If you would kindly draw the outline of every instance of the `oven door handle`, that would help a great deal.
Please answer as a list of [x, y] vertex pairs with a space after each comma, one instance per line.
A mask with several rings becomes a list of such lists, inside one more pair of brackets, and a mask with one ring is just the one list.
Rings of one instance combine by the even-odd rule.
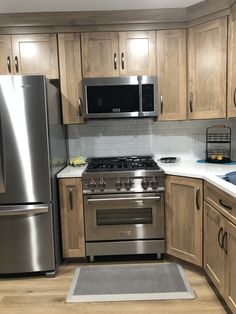
[[88, 204], [89, 203], [94, 202], [99, 202], [103, 201], [101, 202], [108, 201], [127, 201], [132, 200], [136, 201], [151, 200], [160, 200], [161, 197], [160, 196], [157, 196], [153, 197], [142, 197], [137, 198], [133, 197], [122, 198], [116, 197], [118, 198], [101, 198], [91, 199], [87, 199]]

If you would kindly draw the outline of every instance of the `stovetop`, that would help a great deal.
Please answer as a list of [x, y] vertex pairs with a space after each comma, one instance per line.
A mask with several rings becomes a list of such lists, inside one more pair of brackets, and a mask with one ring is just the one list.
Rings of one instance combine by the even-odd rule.
[[141, 170], [158, 170], [160, 169], [156, 162], [154, 160], [152, 156], [126, 156], [122, 157], [114, 157], [96, 158], [92, 158], [88, 159], [88, 165], [86, 171], [89, 172], [106, 172], [113, 171], [111, 172], [118, 171]]

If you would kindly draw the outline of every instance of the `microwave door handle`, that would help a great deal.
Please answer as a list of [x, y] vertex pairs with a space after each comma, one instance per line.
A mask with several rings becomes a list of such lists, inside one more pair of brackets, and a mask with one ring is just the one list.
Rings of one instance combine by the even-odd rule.
[[142, 76], [138, 76], [137, 78], [139, 87], [139, 116], [142, 116]]

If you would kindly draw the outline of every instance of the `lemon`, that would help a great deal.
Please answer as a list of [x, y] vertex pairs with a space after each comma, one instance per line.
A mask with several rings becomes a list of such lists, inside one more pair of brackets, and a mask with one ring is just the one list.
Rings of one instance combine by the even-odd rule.
[[223, 156], [221, 155], [217, 155], [217, 160], [223, 160]]
[[213, 160], [217, 158], [216, 155], [213, 154], [209, 157]]

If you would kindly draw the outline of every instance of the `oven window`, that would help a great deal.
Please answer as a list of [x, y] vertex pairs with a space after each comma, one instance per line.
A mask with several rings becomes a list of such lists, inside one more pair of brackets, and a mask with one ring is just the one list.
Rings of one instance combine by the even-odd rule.
[[152, 215], [152, 208], [146, 208], [136, 209], [138, 208], [121, 209], [115, 208], [117, 209], [100, 209], [96, 211], [96, 216], [97, 226], [110, 225], [126, 225], [147, 224], [152, 224], [153, 220]]

